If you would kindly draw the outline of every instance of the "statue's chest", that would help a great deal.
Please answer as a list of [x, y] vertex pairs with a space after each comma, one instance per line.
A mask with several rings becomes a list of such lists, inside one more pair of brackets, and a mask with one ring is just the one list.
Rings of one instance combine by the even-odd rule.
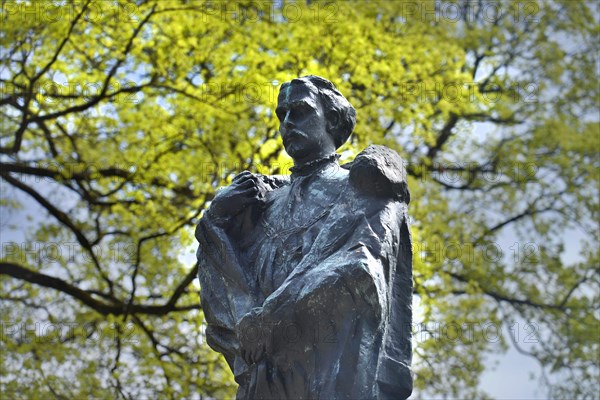
[[335, 203], [340, 193], [340, 188], [324, 182], [302, 182], [297, 184], [293, 184], [281, 190], [274, 192], [270, 200], [270, 205], [265, 211], [263, 215], [263, 224], [271, 233], [275, 233], [279, 235], [285, 235], [288, 233], [304, 231], [321, 219], [325, 217]]
[[340, 200], [344, 185], [328, 181], [318, 182], [299, 182], [271, 193], [267, 200], [268, 204], [260, 221], [261, 234], [265, 236], [265, 240], [257, 251], [259, 255], [257, 259], [258, 275], [258, 280], [261, 284], [262, 291], [266, 297], [279, 287], [295, 267], [311, 249], [317, 240], [322, 229], [334, 207]]

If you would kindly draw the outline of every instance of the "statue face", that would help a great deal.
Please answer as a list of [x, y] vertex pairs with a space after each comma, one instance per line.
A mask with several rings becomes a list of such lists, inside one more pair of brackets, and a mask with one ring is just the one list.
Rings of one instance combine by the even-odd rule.
[[294, 160], [297, 164], [305, 163], [334, 153], [336, 148], [333, 139], [327, 132], [328, 124], [323, 107], [315, 90], [309, 86], [302, 84], [291, 84], [279, 93], [278, 102], [276, 113], [280, 122], [280, 131], [286, 151]]

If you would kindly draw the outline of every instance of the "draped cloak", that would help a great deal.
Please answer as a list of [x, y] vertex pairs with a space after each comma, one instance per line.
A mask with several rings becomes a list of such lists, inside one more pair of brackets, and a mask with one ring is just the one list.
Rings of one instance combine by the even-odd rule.
[[[406, 399], [412, 391], [410, 338], [412, 285], [412, 256], [407, 217], [408, 193], [402, 163], [396, 153], [379, 146], [371, 146], [357, 157], [352, 164], [340, 167], [336, 159], [290, 177], [261, 176], [262, 180], [272, 189], [258, 206], [246, 208], [227, 218], [215, 218], [209, 210], [204, 214], [196, 230], [202, 305], [208, 326], [206, 332], [208, 345], [225, 356], [239, 386], [237, 399]], [[247, 363], [241, 353], [256, 348], [264, 355], [254, 363]]]

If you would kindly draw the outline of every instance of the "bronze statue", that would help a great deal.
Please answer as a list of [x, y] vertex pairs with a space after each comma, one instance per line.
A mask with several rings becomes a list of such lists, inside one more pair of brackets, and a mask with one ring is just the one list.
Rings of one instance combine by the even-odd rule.
[[276, 113], [280, 121], [280, 131], [286, 151], [294, 160], [291, 176], [264, 176], [245, 171], [236, 176], [231, 185], [220, 190], [203, 216], [196, 231], [202, 304], [208, 326], [206, 331], [209, 346], [224, 355], [239, 385], [237, 399], [406, 399], [412, 391], [411, 364], [411, 341], [412, 257], [407, 211], [409, 196], [403, 164], [397, 153], [383, 146], [371, 146], [358, 155], [352, 163], [340, 166], [336, 151], [348, 138], [355, 126], [355, 110], [330, 81], [317, 76], [306, 76], [281, 85]]

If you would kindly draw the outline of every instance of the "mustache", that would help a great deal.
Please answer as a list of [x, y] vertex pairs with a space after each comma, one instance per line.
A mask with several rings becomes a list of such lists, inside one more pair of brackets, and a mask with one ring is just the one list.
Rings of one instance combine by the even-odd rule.
[[296, 129], [291, 129], [293, 130], [286, 131], [282, 136], [284, 143], [288, 143], [291, 140], [295, 140], [300, 138], [305, 139], [309, 136], [305, 133], [301, 131]]

